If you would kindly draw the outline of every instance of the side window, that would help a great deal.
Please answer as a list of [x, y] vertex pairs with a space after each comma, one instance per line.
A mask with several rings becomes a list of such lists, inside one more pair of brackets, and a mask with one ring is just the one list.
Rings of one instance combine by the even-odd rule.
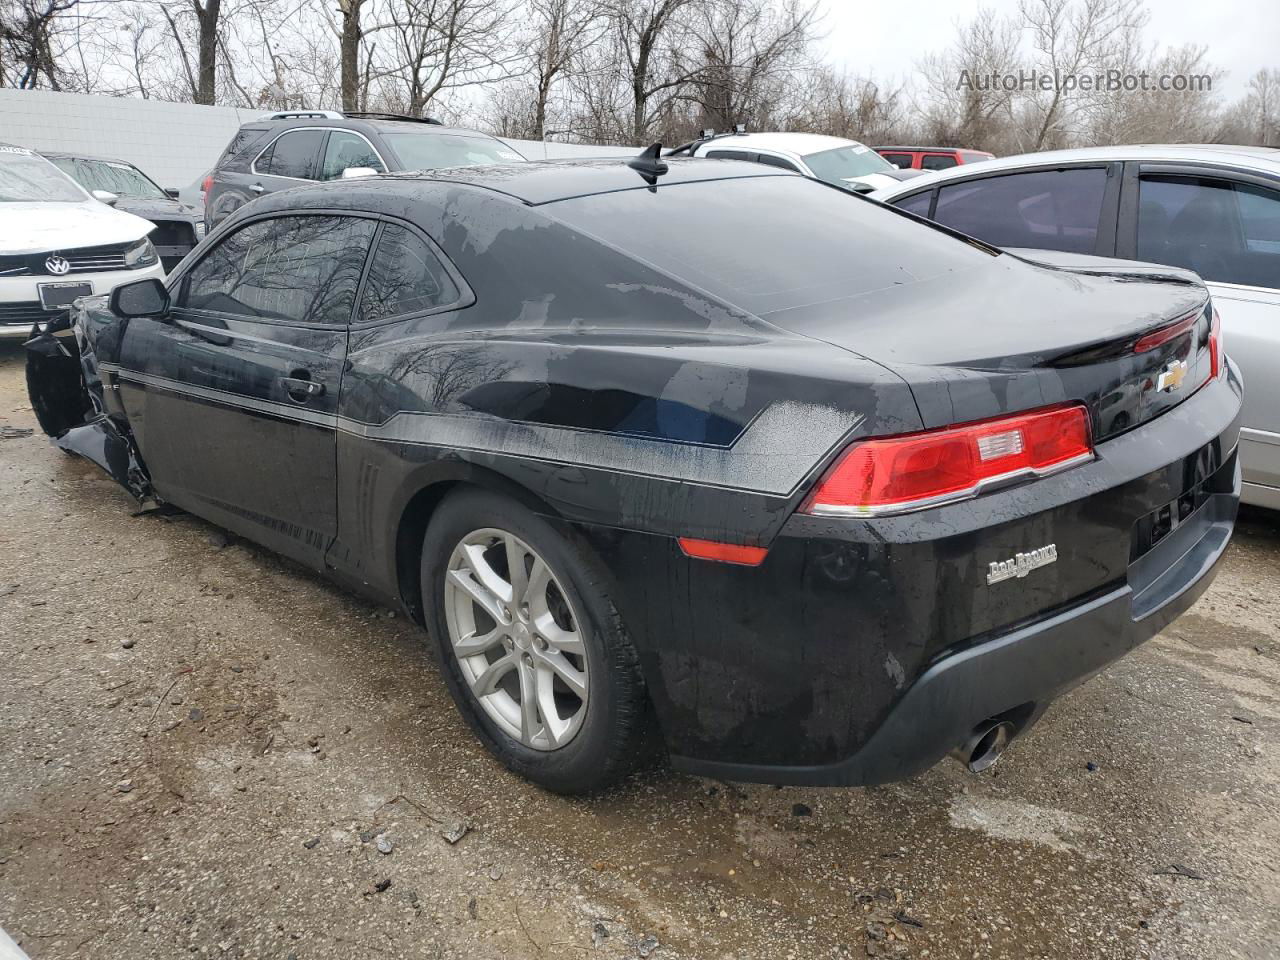
[[927, 190], [899, 200], [893, 201], [893, 205], [903, 210], [922, 217], [928, 217], [932, 192]]
[[367, 167], [383, 173], [385, 168], [377, 153], [363, 137], [347, 131], [334, 130], [330, 132], [326, 146], [319, 179], [324, 181], [338, 179], [346, 169], [356, 167]]
[[709, 150], [704, 156], [710, 158], [730, 159], [748, 161], [753, 161], [757, 159], [757, 154], [739, 150]]
[[385, 224], [370, 266], [360, 307], [359, 318], [360, 322], [370, 322], [390, 317], [422, 312], [456, 303], [460, 296], [459, 289], [427, 242], [411, 231], [393, 224]]
[[941, 186], [933, 219], [948, 226], [998, 246], [1038, 248], [1080, 253], [1094, 253], [1106, 182], [1106, 169], [1099, 167], [1027, 172], [973, 180]]
[[790, 161], [780, 157], [762, 153], [757, 155], [757, 161], [762, 164], [781, 168], [795, 172], [799, 172], [797, 167]]
[[956, 157], [952, 154], [931, 154], [927, 153], [922, 156], [921, 167], [926, 170], [940, 170], [949, 168], [958, 165]]
[[356, 291], [376, 222], [352, 217], [315, 215], [283, 217], [251, 223], [224, 239], [186, 275], [178, 306], [232, 317], [341, 325], [350, 322]]
[[1208, 178], [1143, 176], [1140, 181], [1137, 233], [1137, 257], [1146, 261], [1186, 267], [1199, 273], [1205, 280], [1275, 288], [1280, 287], [1280, 193], [1253, 186]]
[[883, 153], [882, 155], [885, 160], [897, 167], [901, 169], [911, 169], [913, 158], [911, 154], [907, 153]]
[[316, 159], [325, 132], [321, 130], [299, 130], [284, 133], [258, 160], [254, 168], [259, 174], [303, 179], [314, 179]]

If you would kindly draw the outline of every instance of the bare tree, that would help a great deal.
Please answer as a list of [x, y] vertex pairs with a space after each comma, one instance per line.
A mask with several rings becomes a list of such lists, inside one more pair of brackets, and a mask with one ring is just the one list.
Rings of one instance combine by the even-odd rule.
[[0, 84], [30, 89], [45, 85], [54, 90], [62, 90], [62, 72], [58, 63], [56, 36], [62, 17], [77, 8], [80, 0], [0, 0]]
[[1133, 49], [1135, 35], [1147, 23], [1148, 15], [1141, 0], [1020, 0], [1019, 11], [1024, 25], [1031, 32], [1034, 55], [1033, 63], [1037, 73], [1055, 80], [1049, 90], [1034, 88], [1026, 93], [1027, 112], [1034, 119], [1030, 134], [1022, 145], [1025, 150], [1037, 151], [1050, 146], [1066, 145], [1073, 131], [1071, 125], [1079, 113], [1094, 100], [1094, 95], [1069, 86], [1063, 79], [1100, 75], [1124, 62], [1124, 53]]
[[740, 123], [763, 126], [771, 116], [780, 112], [793, 87], [809, 72], [808, 51], [818, 18], [817, 5], [799, 0], [705, 0], [694, 8], [691, 31], [696, 44], [694, 52], [701, 62], [688, 63], [684, 72], [695, 77], [689, 95], [699, 107], [701, 126], [726, 129]]
[[1014, 92], [1000, 79], [1013, 74], [1018, 55], [1019, 35], [1016, 25], [984, 9], [972, 21], [958, 27], [957, 39], [951, 48], [941, 53], [926, 56], [919, 65], [925, 84], [926, 103], [922, 112], [923, 135], [939, 144], [991, 149], [1007, 124]]
[[532, 68], [533, 92], [532, 122], [526, 135], [537, 141], [547, 137], [547, 111], [553, 88], [575, 61], [583, 48], [598, 39], [605, 26], [598, 0], [529, 0], [526, 13], [532, 20]]

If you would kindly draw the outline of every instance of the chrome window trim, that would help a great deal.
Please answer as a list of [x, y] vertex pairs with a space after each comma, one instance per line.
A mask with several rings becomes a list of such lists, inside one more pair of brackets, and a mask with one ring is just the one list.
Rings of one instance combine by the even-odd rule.
[[1027, 467], [983, 479], [971, 487], [931, 497], [885, 505], [813, 505], [801, 511], [809, 515], [827, 517], [856, 518], [864, 519], [904, 514], [971, 499], [994, 488], [1007, 486], [1017, 481], [1047, 477], [1094, 460], [1096, 455], [1092, 450], [1047, 467]]
[[[261, 172], [256, 169], [257, 160], [275, 145], [277, 141], [289, 133], [310, 130], [316, 130], [324, 132], [341, 132], [353, 134], [366, 142], [375, 155], [383, 165], [385, 171], [390, 171], [389, 165], [373, 143], [363, 134], [358, 131], [347, 128], [337, 128], [330, 126], [317, 126], [291, 127], [282, 131], [265, 146], [255, 157], [250, 166], [249, 173], [255, 176], [266, 176], [304, 183], [312, 183], [325, 182], [318, 179], [299, 178]], [[322, 155], [319, 162], [323, 163]], [[327, 139], [325, 144], [327, 148]]]

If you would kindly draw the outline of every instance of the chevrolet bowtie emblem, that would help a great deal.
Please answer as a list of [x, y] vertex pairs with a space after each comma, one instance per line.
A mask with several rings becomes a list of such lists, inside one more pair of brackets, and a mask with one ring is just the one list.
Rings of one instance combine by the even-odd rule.
[[1168, 363], [1158, 376], [1156, 385], [1159, 392], [1171, 392], [1179, 388], [1185, 377], [1189, 366], [1186, 361], [1173, 360]]

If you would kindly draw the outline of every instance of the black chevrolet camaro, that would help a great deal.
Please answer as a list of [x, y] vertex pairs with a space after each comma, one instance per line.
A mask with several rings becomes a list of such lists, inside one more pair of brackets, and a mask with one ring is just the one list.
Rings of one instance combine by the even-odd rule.
[[586, 791], [614, 780], [661, 742], [678, 769], [726, 779], [857, 785], [907, 778], [956, 749], [974, 769], [987, 765], [1059, 695], [1157, 632], [1205, 590], [1231, 535], [1241, 486], [1236, 452], [1241, 390], [1204, 287], [1188, 272], [1101, 260], [1036, 264], [813, 180], [747, 163], [644, 159], [537, 163], [344, 180], [271, 194], [237, 211], [169, 276], [87, 300], [28, 344], [32, 406], [58, 445], [97, 461], [146, 505], [171, 504], [234, 531], [411, 615], [425, 626], [452, 694], [477, 735], [507, 766], [556, 791]]

